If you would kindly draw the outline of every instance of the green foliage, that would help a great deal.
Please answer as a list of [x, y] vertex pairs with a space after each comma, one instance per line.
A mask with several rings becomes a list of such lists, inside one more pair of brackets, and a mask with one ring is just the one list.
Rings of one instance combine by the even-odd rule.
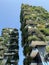
[[46, 46], [46, 52], [48, 52], [49, 54], [49, 46]]
[[23, 63], [25, 64], [23, 65], [30, 65], [30, 63], [34, 60], [30, 57], [26, 58], [25, 58]]
[[27, 44], [24, 48], [24, 51], [23, 52], [25, 56], [30, 53], [30, 52], [32, 49], [32, 47], [29, 47]]
[[0, 42], [5, 40], [4, 39], [3, 37], [0, 37]]
[[46, 41], [49, 41], [49, 37], [45, 36]]
[[[23, 19], [33, 19], [35, 21], [38, 16], [40, 18], [43, 20], [43, 22], [47, 21], [49, 17], [49, 13], [47, 12], [48, 11], [41, 7], [40, 6], [29, 6], [29, 5], [24, 5], [23, 3], [21, 8], [21, 16], [20, 16], [20, 22], [24, 22]], [[26, 12], [26, 14], [25, 17], [23, 16], [24, 12]], [[27, 14], [29, 14], [28, 16]], [[34, 14], [33, 16], [32, 14]], [[40, 22], [41, 22], [41, 19]], [[30, 14], [29, 14], [30, 13]], [[27, 15], [27, 16], [26, 16]]]
[[36, 36], [29, 36], [28, 39], [28, 41], [34, 40], [32, 41], [38, 40], [40, 39]]
[[47, 28], [42, 28], [41, 31], [42, 32], [46, 35], [49, 35], [49, 29]]

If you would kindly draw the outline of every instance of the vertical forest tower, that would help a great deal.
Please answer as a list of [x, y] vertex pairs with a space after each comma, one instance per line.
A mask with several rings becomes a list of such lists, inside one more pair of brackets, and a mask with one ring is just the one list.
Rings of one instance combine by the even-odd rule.
[[21, 9], [20, 20], [21, 24], [21, 28], [22, 34], [21, 33], [22, 37], [22, 46], [24, 50], [23, 51], [25, 57], [24, 62], [23, 64], [26, 65], [42, 65], [42, 61], [43, 62], [49, 61], [48, 58], [48, 57], [47, 58], [46, 60], [46, 56], [47, 56], [48, 56], [49, 53], [49, 49], [47, 48], [49, 48], [48, 44], [49, 40], [49, 13], [43, 8], [39, 6], [31, 6], [22, 4]]
[[0, 52], [1, 50], [0, 55], [0, 59], [1, 65], [18, 65], [19, 56], [18, 53], [19, 48], [18, 43], [19, 33], [18, 35], [18, 30], [14, 28], [4, 28], [2, 31], [2, 36], [0, 38]]

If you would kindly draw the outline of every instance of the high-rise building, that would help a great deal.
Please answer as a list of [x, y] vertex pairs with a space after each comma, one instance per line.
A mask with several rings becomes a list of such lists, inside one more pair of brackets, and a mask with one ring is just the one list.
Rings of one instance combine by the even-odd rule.
[[4, 42], [4, 39], [1, 35], [0, 37], [0, 65], [2, 65], [2, 63], [4, 56], [4, 44], [3, 46]]
[[[4, 54], [0, 54], [4, 56], [2, 60], [2, 65], [18, 65], [19, 55], [18, 54], [19, 48], [18, 43], [19, 33], [18, 35], [18, 30], [14, 28], [4, 28], [2, 31], [2, 36], [4, 39], [4, 44], [3, 42], [2, 47], [5, 48], [0, 50], [4, 50]], [[2, 40], [1, 39], [1, 41], [2, 41]]]
[[43, 8], [39, 6], [34, 6], [26, 5], [22, 4], [21, 9], [20, 20], [21, 24], [21, 28], [22, 34], [21, 33], [22, 37], [22, 46], [24, 50], [23, 51], [25, 57], [24, 61], [24, 65], [35, 65], [33, 64], [38, 65], [42, 65], [42, 62], [45, 62], [45, 58], [47, 54], [46, 49], [47, 44], [48, 46], [49, 38], [49, 13], [47, 12], [48, 11]]

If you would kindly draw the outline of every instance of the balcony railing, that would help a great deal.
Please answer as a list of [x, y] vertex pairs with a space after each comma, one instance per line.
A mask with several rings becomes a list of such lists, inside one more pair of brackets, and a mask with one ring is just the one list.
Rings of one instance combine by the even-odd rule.
[[15, 55], [15, 53], [4, 53], [5, 56], [11, 56]]

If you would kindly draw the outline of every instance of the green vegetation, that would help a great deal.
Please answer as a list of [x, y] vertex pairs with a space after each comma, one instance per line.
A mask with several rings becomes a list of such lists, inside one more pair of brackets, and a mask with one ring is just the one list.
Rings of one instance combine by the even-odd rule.
[[49, 53], [49, 46], [46, 46], [46, 52]]
[[[16, 65], [18, 64], [18, 61], [17, 61], [19, 58], [18, 52], [19, 46], [18, 45], [18, 41], [19, 35], [18, 37], [19, 33], [18, 35], [18, 30], [14, 28], [15, 29], [11, 28], [4, 28], [2, 31], [2, 35], [0, 37], [0, 64], [3, 65], [7, 65], [5, 64], [10, 65], [11, 65], [11, 59], [12, 61], [11, 54], [13, 57], [14, 61], [16, 61]], [[5, 57], [6, 56], [9, 58], [5, 59]], [[15, 54], [14, 56], [13, 53], [15, 53]], [[5, 62], [3, 61], [8, 60]], [[13, 64], [15, 65], [15, 63]], [[15, 45], [15, 43], [16, 43], [16, 44]], [[16, 51], [17, 52], [15, 52], [15, 51]]]
[[47, 28], [42, 28], [40, 31], [47, 36], [49, 36], [49, 29]]
[[[33, 40], [34, 41], [49, 41], [49, 38], [45, 36], [49, 36], [49, 12], [46, 12], [48, 11], [43, 8], [39, 6], [32, 6], [25, 4], [27, 5], [22, 4], [21, 9], [20, 19], [21, 25], [22, 36], [23, 40], [22, 45], [28, 44], [26, 43]], [[28, 31], [28, 27], [26, 30], [25, 27], [27, 22], [28, 24], [26, 25], [30, 26], [29, 25], [33, 27], [35, 29], [35, 33], [33, 32], [31, 32], [31, 29], [29, 33]], [[29, 35], [30, 32], [30, 37]]]
[[[44, 22], [45, 21], [49, 19], [49, 13], [43, 8], [39, 6], [31, 6], [22, 4], [22, 5], [21, 9], [22, 7], [21, 11], [21, 15], [20, 18], [21, 16], [20, 20], [22, 23], [23, 19], [31, 19], [36, 20], [37, 17], [41, 18]], [[25, 12], [25, 18], [23, 15]], [[41, 20], [40, 19], [40, 21], [41, 21]]]
[[0, 42], [4, 41], [4, 38], [2, 37], [0, 37]]
[[[34, 41], [40, 41], [38, 42], [42, 41], [46, 43], [47, 42], [49, 41], [49, 12], [46, 12], [48, 11], [43, 8], [39, 6], [34, 6], [26, 5], [22, 4], [21, 9], [20, 20], [21, 24], [22, 38], [22, 45], [24, 49], [23, 52], [25, 57], [24, 64], [25, 65], [30, 65], [31, 62], [35, 61], [36, 62], [34, 59], [30, 58], [30, 54], [34, 48], [32, 47], [30, 46], [32, 45], [30, 45], [32, 41], [36, 42]], [[46, 51], [49, 52], [49, 48], [46, 47]], [[45, 46], [46, 44], [43, 45]], [[29, 26], [30, 26], [30, 27], [29, 28]], [[39, 47], [40, 49], [40, 46]], [[42, 46], [41, 45], [41, 47], [42, 47]]]
[[49, 41], [49, 37], [46, 36], [45, 38], [48, 42]]
[[26, 57], [28, 53], [29, 56], [29, 54], [32, 49], [32, 47], [29, 47], [28, 44], [24, 47], [24, 51], [23, 52]]
[[28, 41], [34, 40], [35, 41], [40, 39], [38, 37], [34, 35], [33, 37], [32, 35], [28, 37]]
[[[46, 36], [49, 36], [49, 25], [46, 25], [46, 24], [49, 24], [49, 12], [47, 12], [47, 10], [45, 10], [45, 9], [39, 6], [31, 6], [26, 4], [25, 6], [23, 3], [21, 7], [21, 15], [20, 14], [21, 30], [23, 34], [22, 34], [22, 37], [25, 37], [26, 36], [26, 39], [24, 38], [25, 39], [25, 43], [23, 42], [24, 45], [27, 41], [31, 41], [34, 40], [34, 41], [37, 41], [38, 40], [38, 41], [41, 40], [41, 41], [49, 41], [49, 39]], [[31, 36], [29, 36], [27, 32], [29, 31], [25, 29], [24, 29], [26, 25], [26, 22], [28, 23], [28, 27], [29, 25], [33, 26], [35, 28], [35, 33], [32, 33], [30, 34]], [[36, 30], [36, 29], [38, 29]], [[29, 37], [27, 38], [27, 37]], [[36, 25], [35, 24], [36, 24]], [[35, 35], [34, 35], [35, 34]], [[27, 36], [28, 35], [28, 36]]]
[[26, 58], [25, 58], [23, 63], [25, 64], [23, 65], [30, 65], [31, 62], [33, 62], [33, 59], [30, 57]]

